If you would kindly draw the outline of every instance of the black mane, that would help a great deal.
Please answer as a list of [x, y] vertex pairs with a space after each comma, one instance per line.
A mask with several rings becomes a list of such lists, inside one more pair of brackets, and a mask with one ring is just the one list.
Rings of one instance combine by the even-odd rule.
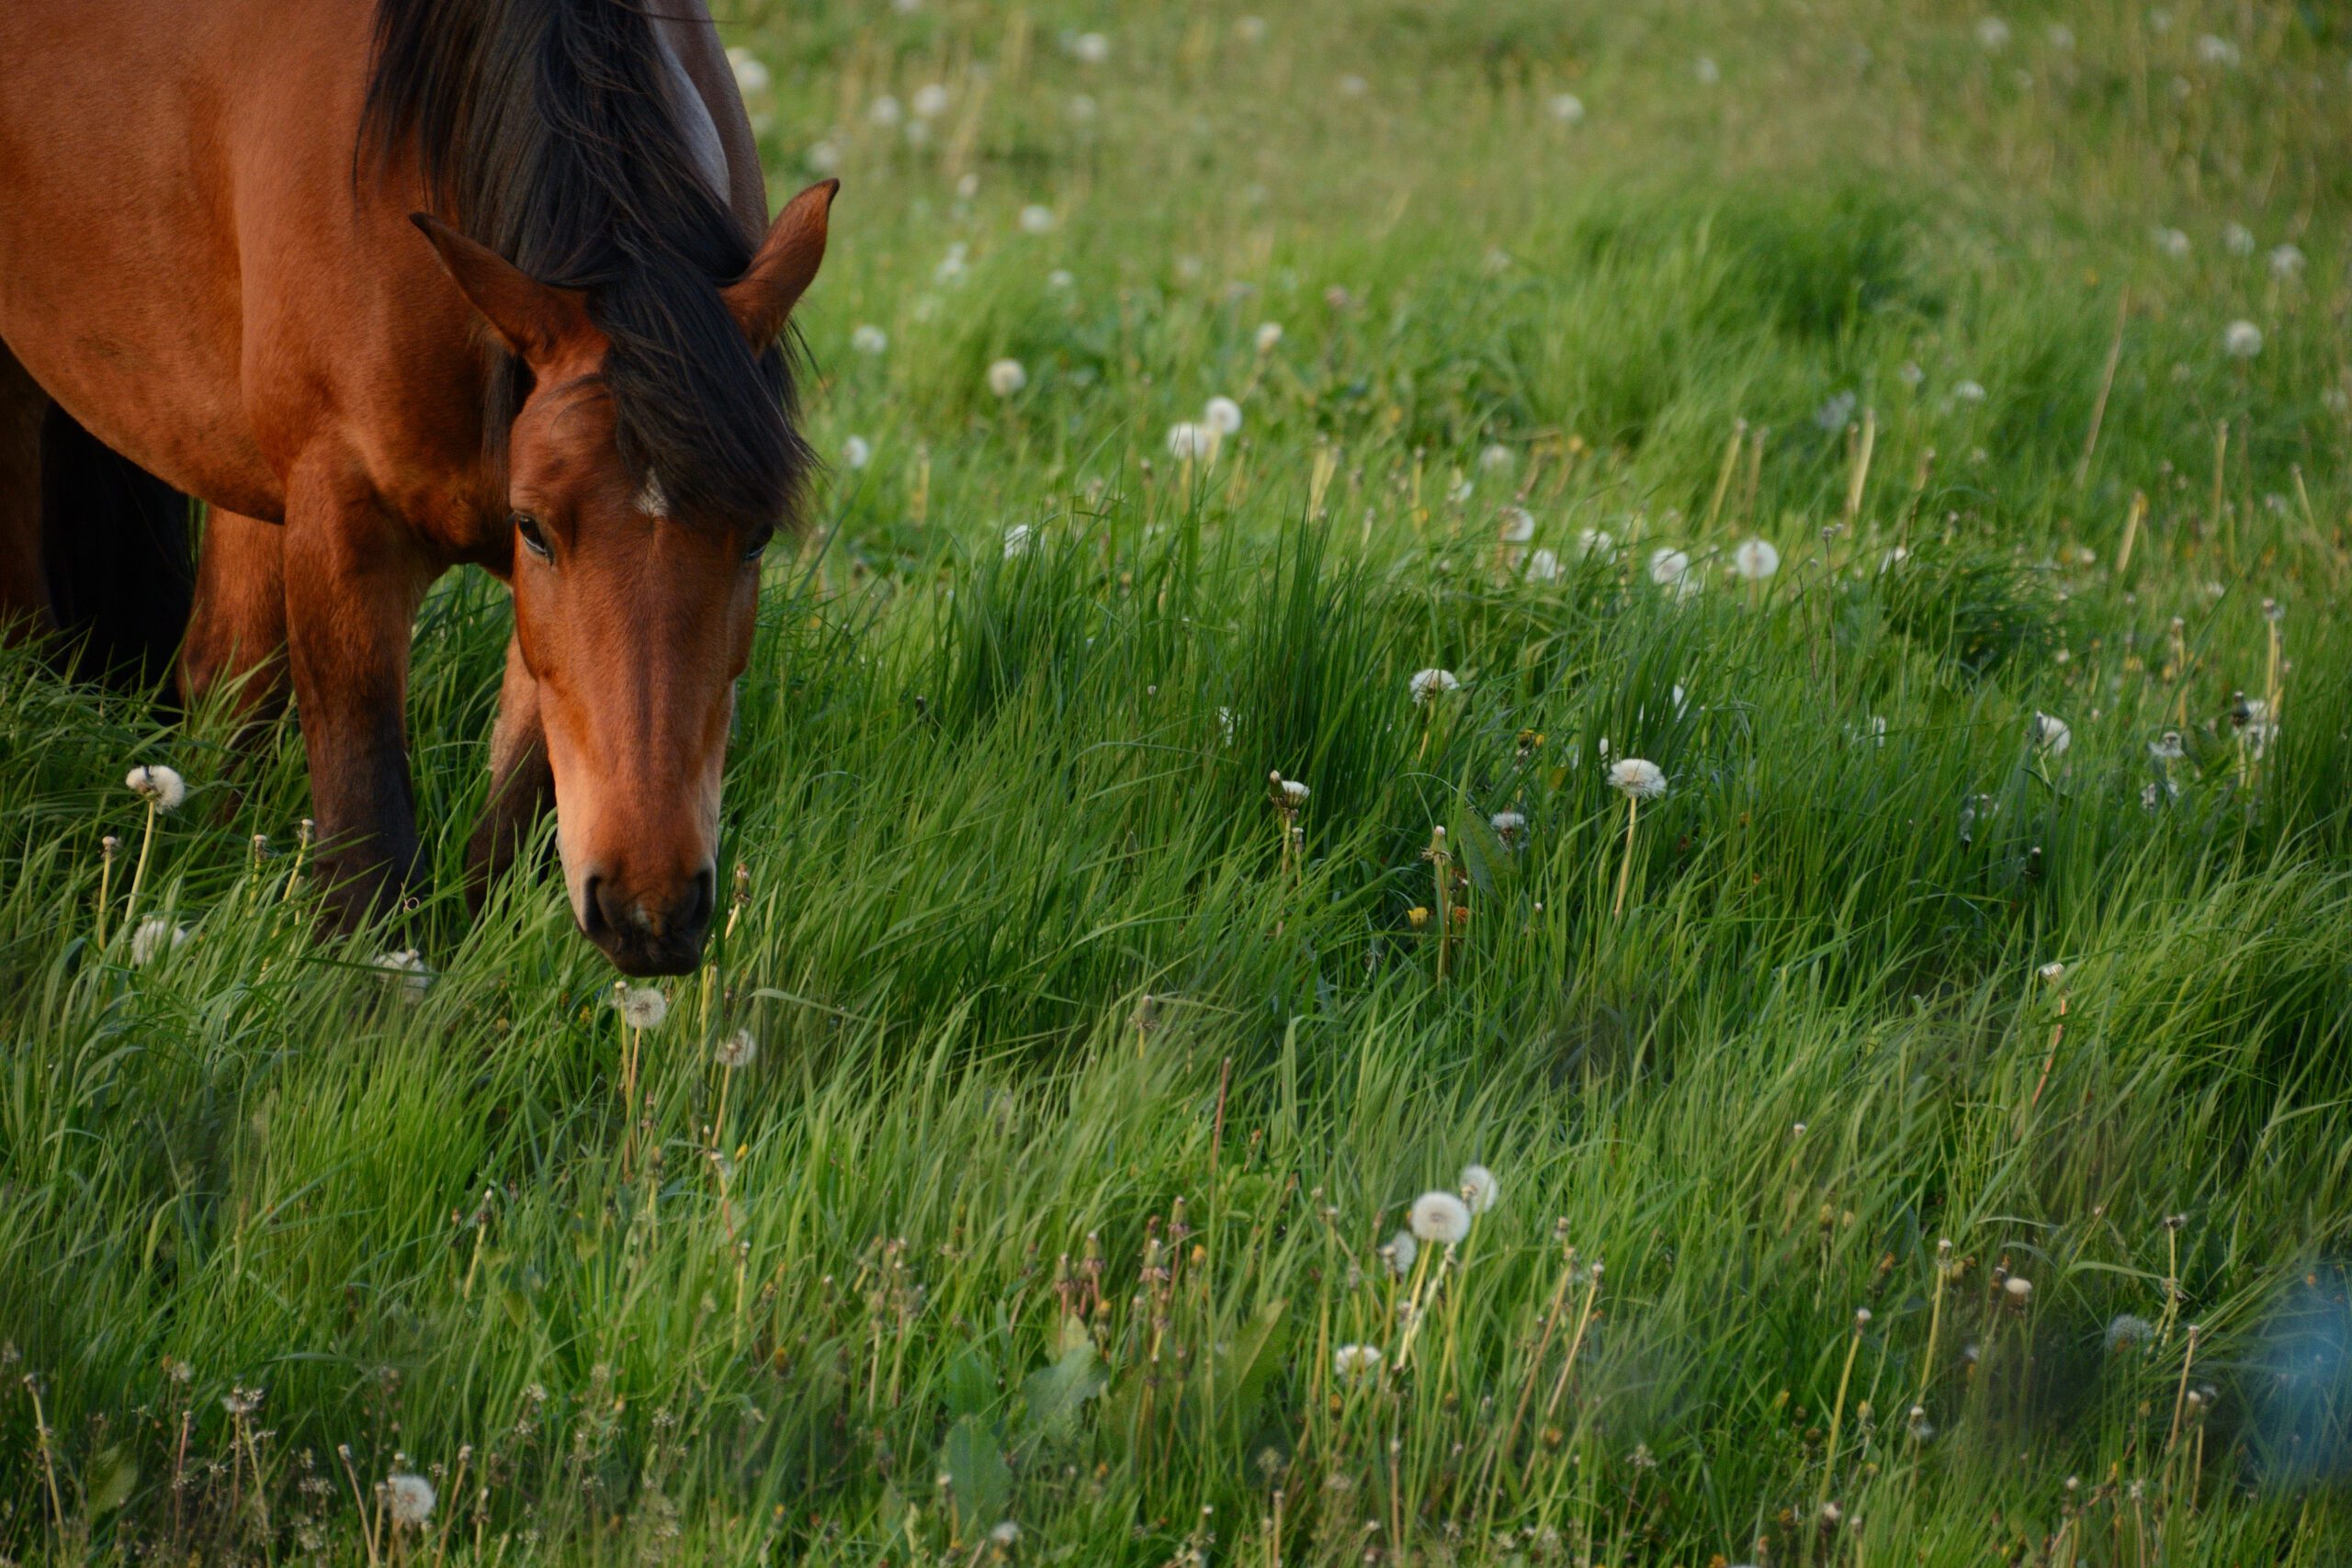
[[[811, 457], [795, 430], [792, 378], [784, 353], [772, 347], [754, 356], [719, 299], [715, 287], [741, 276], [752, 253], [719, 197], [706, 186], [662, 91], [663, 61], [648, 15], [627, 0], [377, 0], [374, 58], [359, 144], [381, 170], [412, 148], [430, 199], [462, 231], [542, 282], [586, 290], [591, 317], [612, 341], [604, 373], [616, 407], [621, 460], [638, 481], [652, 472], [680, 519], [741, 524], [793, 514]], [[489, 450], [502, 458], [508, 429], [531, 385], [528, 370], [502, 352], [493, 365], [484, 420]]]

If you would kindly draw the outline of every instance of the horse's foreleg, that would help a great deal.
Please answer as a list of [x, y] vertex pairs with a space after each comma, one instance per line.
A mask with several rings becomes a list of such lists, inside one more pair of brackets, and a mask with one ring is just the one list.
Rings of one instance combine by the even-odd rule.
[[52, 630], [51, 608], [42, 566], [41, 544], [40, 434], [49, 400], [6, 346], [0, 344], [0, 637], [13, 639]]
[[282, 710], [288, 687], [285, 654], [288, 619], [283, 526], [213, 508], [209, 512], [199, 557], [193, 611], [177, 672], [182, 699], [191, 710], [220, 690], [230, 690], [235, 714], [249, 725], [267, 723]]
[[517, 638], [510, 637], [498, 714], [490, 744], [490, 789], [481, 818], [469, 843], [467, 858], [469, 899], [477, 913], [493, 881], [507, 870], [541, 813], [554, 803], [554, 783], [540, 722], [537, 684], [524, 663]]
[[405, 743], [404, 710], [412, 622], [435, 569], [350, 467], [305, 459], [289, 483], [283, 544], [288, 659], [308, 759], [322, 878], [337, 921], [348, 930], [408, 881], [416, 867], [417, 838]]

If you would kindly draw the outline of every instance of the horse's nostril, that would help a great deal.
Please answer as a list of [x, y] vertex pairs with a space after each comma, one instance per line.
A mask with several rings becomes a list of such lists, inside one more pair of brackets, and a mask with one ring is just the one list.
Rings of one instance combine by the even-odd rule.
[[706, 866], [695, 874], [678, 923], [680, 932], [697, 935], [706, 930], [715, 911], [716, 872], [714, 867]]
[[609, 933], [611, 928], [604, 911], [601, 896], [605, 879], [600, 874], [592, 874], [584, 880], [581, 919], [583, 933], [593, 941], [602, 942]]

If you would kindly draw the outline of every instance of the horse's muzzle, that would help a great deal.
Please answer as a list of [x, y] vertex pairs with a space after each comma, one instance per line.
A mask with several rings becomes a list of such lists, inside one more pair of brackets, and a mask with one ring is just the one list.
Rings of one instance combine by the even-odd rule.
[[622, 887], [615, 878], [596, 872], [588, 874], [582, 903], [582, 931], [622, 973], [635, 976], [690, 974], [700, 959], [715, 906], [716, 869], [707, 865], [693, 875], [683, 891], [662, 904]]

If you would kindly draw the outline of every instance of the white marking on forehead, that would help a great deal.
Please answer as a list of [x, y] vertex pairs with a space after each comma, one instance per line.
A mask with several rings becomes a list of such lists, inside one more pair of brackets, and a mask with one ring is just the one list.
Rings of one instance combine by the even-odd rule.
[[645, 483], [635, 502], [637, 508], [649, 516], [659, 518], [668, 515], [669, 504], [657, 473], [649, 468]]

